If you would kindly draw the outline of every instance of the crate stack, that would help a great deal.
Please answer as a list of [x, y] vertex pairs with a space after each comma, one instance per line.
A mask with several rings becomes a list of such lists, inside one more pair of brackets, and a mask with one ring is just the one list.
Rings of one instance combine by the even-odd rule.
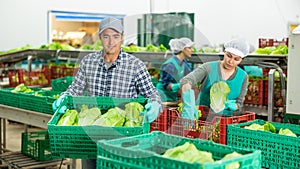
[[259, 38], [259, 48], [272, 47], [272, 46], [276, 47], [280, 45], [284, 45], [288, 46], [288, 38], [284, 38], [280, 40], [272, 38]]
[[[299, 125], [283, 123], [273, 122], [269, 122], [276, 128], [276, 133], [268, 131], [264, 131], [244, 128], [245, 126], [249, 126], [254, 124], [263, 125], [267, 122], [263, 120], [255, 120], [253, 121], [237, 124], [228, 125], [227, 132], [227, 145], [237, 148], [261, 150], [262, 154], [262, 167], [271, 169], [276, 168], [283, 168], [296, 169], [300, 168], [300, 130]], [[288, 129], [294, 133], [296, 137], [292, 136], [284, 135], [277, 133], [281, 129]]]
[[38, 70], [29, 72], [23, 69], [20, 69], [12, 71], [11, 70], [8, 74], [9, 80], [9, 87], [15, 87], [22, 83], [26, 85], [27, 86], [50, 86], [51, 82], [50, 68], [43, 66], [41, 70]]
[[22, 135], [21, 153], [25, 155], [39, 161], [46, 161], [55, 159], [52, 156], [50, 149], [49, 139], [48, 132], [47, 130], [39, 130], [41, 131], [23, 132]]
[[[271, 68], [265, 67], [263, 67], [262, 77], [250, 76], [249, 77], [248, 89], [247, 94], [246, 94], [244, 103], [246, 104], [255, 105], [268, 106], [268, 74]], [[288, 38], [283, 38], [282, 40], [278, 40], [270, 38], [259, 38], [259, 48], [272, 47], [276, 47], [281, 45], [285, 45], [288, 46]], [[281, 91], [281, 83], [279, 77], [275, 77], [274, 84], [274, 106], [278, 107], [282, 107], [284, 103], [283, 104], [283, 99]], [[287, 69], [283, 69], [283, 73], [287, 78]], [[286, 84], [286, 79], [285, 82]]]
[[74, 66], [72, 67], [68, 67], [68, 66], [64, 64], [61, 64], [57, 65], [51, 65], [46, 67], [49, 67], [51, 74], [51, 79], [64, 78], [62, 77], [69, 76], [75, 76], [78, 70], [78, 67]]

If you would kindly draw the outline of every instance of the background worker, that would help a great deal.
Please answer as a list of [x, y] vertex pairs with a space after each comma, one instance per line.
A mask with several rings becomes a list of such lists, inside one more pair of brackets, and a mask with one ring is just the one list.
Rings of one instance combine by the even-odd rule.
[[[146, 119], [150, 122], [154, 121], [157, 117], [162, 108], [161, 100], [157, 91], [151, 82], [151, 78], [144, 63], [139, 59], [134, 56], [123, 51], [121, 47], [123, 40], [123, 26], [121, 21], [112, 17], [108, 17], [101, 21], [99, 32], [99, 38], [101, 41], [104, 49], [87, 55], [80, 61], [80, 66], [74, 80], [67, 90], [61, 94], [61, 95], [53, 104], [53, 109], [56, 110], [60, 105], [62, 101], [67, 95], [78, 96], [83, 96], [86, 89], [89, 96], [103, 96], [119, 98], [137, 98], [139, 94], [146, 98], [150, 98], [151, 102], [144, 107], [148, 110], [145, 115]], [[82, 169], [96, 169], [96, 159], [88, 159], [86, 160], [82, 160]]]
[[171, 102], [179, 100], [178, 95], [178, 93], [180, 89], [180, 82], [179, 84], [180, 79], [192, 71], [193, 69], [189, 63], [188, 64], [188, 59], [191, 58], [192, 54], [192, 47], [193, 47], [195, 43], [190, 40], [189, 38], [183, 37], [184, 38], [170, 40], [169, 44], [171, 49], [173, 53], [172, 57], [163, 63], [161, 67], [160, 74], [160, 78], [158, 83], [156, 87], [161, 97], [162, 101], [167, 102]]
[[228, 95], [228, 101], [225, 102], [225, 109], [221, 112], [213, 112], [218, 114], [232, 115], [233, 111], [239, 110], [239, 113], [241, 113], [245, 96], [247, 92], [248, 81], [248, 77], [247, 73], [238, 66], [244, 58], [248, 55], [249, 51], [249, 46], [247, 42], [243, 39], [234, 39], [224, 44], [225, 49], [224, 56], [223, 60], [204, 63], [192, 72], [183, 78], [182, 78], [180, 82], [182, 86], [182, 96], [184, 104], [182, 117], [190, 119], [194, 119], [198, 112], [195, 107], [195, 97], [194, 93], [191, 88], [197, 84], [197, 82], [201, 82], [200, 93], [199, 99], [197, 105], [204, 105], [209, 106], [211, 105], [210, 98], [210, 90], [212, 85], [217, 82], [221, 81], [226, 82], [230, 89], [230, 93]]

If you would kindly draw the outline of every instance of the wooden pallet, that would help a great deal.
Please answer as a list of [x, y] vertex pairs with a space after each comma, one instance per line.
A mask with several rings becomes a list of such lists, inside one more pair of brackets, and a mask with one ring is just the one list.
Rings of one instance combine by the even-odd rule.
[[67, 168], [70, 168], [70, 164], [71, 164], [70, 160], [66, 159], [65, 158], [62, 162], [62, 159], [58, 159], [47, 161], [38, 161], [27, 156], [26, 156], [20, 152], [5, 152], [7, 153], [0, 154], [0, 159], [2, 162], [1, 166], [0, 164], [0, 169], [2, 168], [17, 169], [30, 169], [39, 168], [56, 169], [60, 167], [60, 165], [63, 166], [67, 166]]

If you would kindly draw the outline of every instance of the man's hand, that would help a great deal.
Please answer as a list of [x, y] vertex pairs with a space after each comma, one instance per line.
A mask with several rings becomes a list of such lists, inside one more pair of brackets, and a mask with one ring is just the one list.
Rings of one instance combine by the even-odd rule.
[[161, 106], [157, 101], [152, 101], [154, 102], [150, 102], [145, 105], [145, 108], [143, 112], [141, 113], [145, 115], [145, 119], [150, 123], [157, 119], [158, 116], [160, 112]]
[[[63, 100], [69, 95], [66, 94], [61, 95], [58, 99], [57, 99], [53, 102], [52, 107], [52, 108], [54, 112], [60, 107], [63, 102]], [[66, 106], [62, 106], [59, 111], [60, 113], [64, 113], [67, 108]]]

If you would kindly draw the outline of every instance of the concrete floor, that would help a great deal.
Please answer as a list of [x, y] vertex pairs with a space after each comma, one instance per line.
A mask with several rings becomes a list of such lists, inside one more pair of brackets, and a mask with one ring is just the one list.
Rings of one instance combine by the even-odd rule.
[[[15, 152], [16, 151], [21, 151], [21, 142], [22, 144], [21, 138], [22, 132], [26, 131], [25, 130], [25, 125], [18, 123], [17, 123], [10, 121], [6, 121], [6, 148], [7, 150]], [[75, 165], [71, 168], [76, 169], [81, 169], [81, 160], [78, 159], [74, 162], [76, 162], [76, 167]], [[27, 130], [29, 131], [27, 132], [34, 131], [44, 130], [44, 129], [28, 126]]]

